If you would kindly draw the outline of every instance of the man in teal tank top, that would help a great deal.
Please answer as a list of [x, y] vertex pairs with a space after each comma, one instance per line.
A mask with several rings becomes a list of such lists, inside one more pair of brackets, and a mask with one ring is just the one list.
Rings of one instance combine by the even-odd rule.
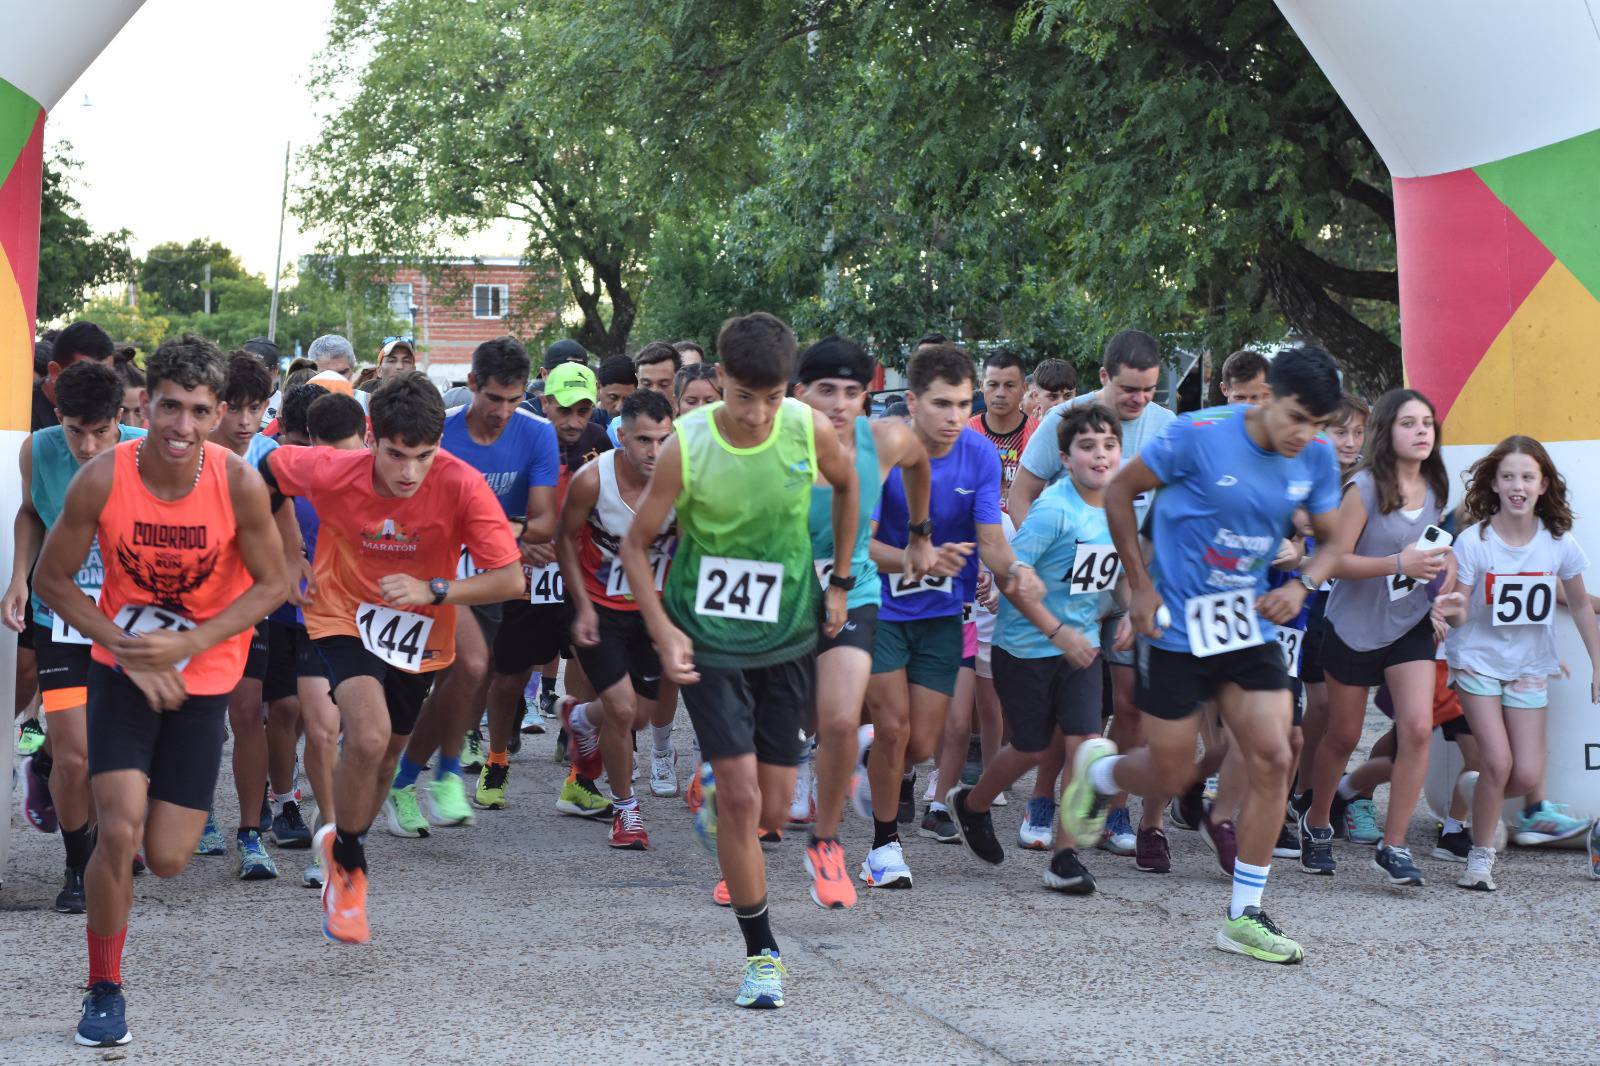
[[[65, 880], [54, 906], [61, 913], [84, 913], [84, 872], [91, 850], [86, 713], [90, 642], [60, 620], [35, 596], [30, 598], [27, 582], [45, 535], [62, 512], [68, 486], [81, 464], [124, 440], [145, 436], [145, 430], [117, 424], [124, 386], [121, 377], [107, 365], [82, 360], [65, 369], [55, 383], [55, 411], [61, 424], [34, 432], [19, 453], [22, 481], [27, 488], [15, 519], [15, 543], [12, 578], [3, 600], [3, 621], [17, 633], [32, 628], [44, 714], [48, 715], [48, 743], [22, 765], [22, 775], [30, 790], [51, 797], [66, 854]], [[88, 595], [97, 597], [105, 572], [97, 543], [76, 574], [76, 585]]]
[[[783, 968], [768, 920], [764, 861], [757, 838], [758, 824], [781, 825], [802, 751], [801, 734], [811, 710], [820, 599], [825, 602], [824, 634], [836, 635], [845, 623], [858, 516], [858, 490], [854, 468], [825, 418], [785, 394], [798, 351], [792, 330], [775, 316], [759, 312], [726, 321], [717, 341], [724, 401], [697, 409], [676, 422], [618, 554], [667, 678], [680, 686], [711, 774], [701, 773], [705, 799], [696, 823], [703, 842], [715, 845], [726, 888], [746, 943], [746, 966], [736, 1005], [769, 1009], [783, 1005]], [[834, 570], [824, 595], [818, 586], [807, 519], [813, 482], [819, 472], [833, 487]], [[675, 507], [680, 540], [663, 592], [657, 596], [646, 553], [651, 536]]]
[[[844, 337], [829, 337], [810, 346], [800, 357], [795, 395], [827, 418], [842, 448], [853, 457], [859, 487], [858, 528], [851, 560], [855, 584], [847, 597], [848, 619], [838, 634], [819, 639], [816, 672], [816, 735], [811, 760], [815, 777], [799, 780], [788, 818], [809, 820], [811, 831], [805, 858], [814, 903], [829, 910], [852, 907], [857, 896], [838, 836], [846, 795], [857, 759], [856, 734], [871, 667], [871, 655], [881, 593], [877, 570], [867, 553], [873, 519], [888, 470], [901, 469], [914, 527], [927, 520], [931, 475], [927, 452], [908, 425], [897, 419], [870, 421], [860, 413], [876, 365], [860, 346]], [[835, 547], [831, 521], [832, 489], [825, 483], [812, 486], [810, 530], [819, 583], [831, 572]], [[908, 549], [915, 568], [925, 572], [938, 559], [929, 535], [912, 535]]]

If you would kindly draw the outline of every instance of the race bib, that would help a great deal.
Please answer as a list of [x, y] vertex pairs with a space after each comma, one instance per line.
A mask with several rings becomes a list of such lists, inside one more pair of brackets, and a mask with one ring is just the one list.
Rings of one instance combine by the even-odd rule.
[[695, 602], [696, 612], [703, 615], [722, 617], [738, 620], [777, 623], [784, 569], [781, 563], [708, 556], [701, 559]]
[[1285, 657], [1288, 676], [1298, 679], [1301, 649], [1305, 631], [1279, 625], [1276, 630], [1277, 641]]
[[1102, 544], [1078, 544], [1071, 571], [1062, 577], [1062, 581], [1073, 595], [1109, 591], [1115, 584], [1121, 574], [1120, 559], [1114, 546]]
[[[186, 632], [195, 628], [195, 623], [175, 613], [153, 606], [128, 604], [120, 608], [113, 621], [125, 634], [137, 636], [146, 633], [167, 631]], [[191, 660], [185, 659], [173, 665], [174, 669], [181, 672]]]
[[932, 591], [947, 593], [951, 590], [951, 577], [924, 575], [921, 579], [913, 581], [903, 573], [890, 577], [889, 584], [891, 596], [897, 598], [918, 593]]
[[1556, 577], [1548, 575], [1490, 575], [1492, 622], [1494, 626], [1531, 625], [1552, 625], [1556, 600]]
[[545, 566], [532, 570], [530, 574], [530, 603], [539, 605], [563, 603], [565, 599], [564, 585], [558, 563], [553, 561]]
[[1255, 593], [1253, 589], [1238, 589], [1193, 597], [1187, 603], [1185, 609], [1187, 631], [1191, 653], [1202, 658], [1255, 646], [1264, 642], [1255, 619]]
[[456, 580], [465, 580], [479, 575], [485, 572], [482, 568], [477, 568], [467, 548], [463, 545], [458, 560], [458, 566], [456, 574]]
[[[92, 640], [66, 623], [59, 613], [52, 612], [51, 641], [56, 644], [91, 645]], [[89, 596], [98, 604], [101, 596], [101, 588], [82, 588], [80, 591]]]
[[1418, 582], [1414, 579], [1401, 575], [1391, 575], [1387, 580], [1389, 598], [1392, 603], [1408, 596], [1416, 589]]
[[820, 585], [825, 592], [828, 587], [828, 583], [834, 569], [834, 562], [832, 558], [815, 560], [814, 567]]
[[[606, 596], [613, 598], [632, 598], [631, 590], [623, 567], [618, 559], [613, 558], [608, 573], [605, 589]], [[651, 554], [648, 558], [652, 569], [654, 586], [658, 592], [662, 589], [671, 557], [663, 555]]]
[[387, 663], [405, 672], [418, 673], [434, 618], [382, 605], [360, 603], [357, 608], [356, 621], [361, 641], [367, 650]]

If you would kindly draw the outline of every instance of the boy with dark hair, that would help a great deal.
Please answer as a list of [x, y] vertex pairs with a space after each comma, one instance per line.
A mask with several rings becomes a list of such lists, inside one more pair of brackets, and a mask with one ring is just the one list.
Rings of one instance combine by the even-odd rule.
[[739, 381], [747, 390], [764, 389], [786, 382], [799, 351], [793, 331], [785, 322], [768, 312], [755, 312], [746, 316], [730, 318], [724, 322], [717, 339], [717, 349], [724, 381], [724, 398], [727, 399], [728, 379]]
[[684, 366], [705, 363], [705, 351], [697, 342], [690, 340], [681, 340], [671, 345], [679, 354]]
[[1264, 402], [1270, 392], [1268, 384], [1268, 361], [1260, 353], [1248, 350], [1240, 350], [1229, 355], [1222, 365], [1219, 377], [1220, 388], [1224, 404], [1258, 404]]
[[985, 405], [983, 412], [972, 417], [969, 426], [985, 436], [995, 447], [1000, 457], [1002, 473], [1001, 506], [1005, 508], [1006, 497], [1019, 465], [1022, 453], [1038, 424], [1021, 406], [1026, 384], [1023, 365], [1019, 357], [1007, 350], [998, 350], [985, 357], [981, 384]]
[[104, 364], [110, 362], [114, 356], [115, 346], [108, 334], [98, 324], [81, 319], [57, 333], [51, 346], [44, 379], [34, 385], [32, 404], [32, 431], [57, 424], [54, 413], [54, 383], [62, 372], [80, 359]]
[[308, 424], [309, 409], [317, 399], [330, 395], [330, 391], [322, 386], [308, 383], [303, 383], [290, 388], [284, 398], [280, 422], [279, 442], [284, 445], [309, 446], [311, 442]]
[[613, 419], [618, 413], [622, 402], [638, 385], [637, 373], [633, 361], [626, 356], [614, 355], [602, 360], [597, 372], [598, 394], [598, 405]]
[[306, 431], [313, 446], [342, 447], [342, 443], [352, 438], [364, 438], [367, 430], [367, 414], [353, 397], [337, 394], [315, 397], [306, 412]]
[[676, 374], [683, 364], [682, 356], [672, 345], [657, 341], [648, 344], [634, 356], [639, 388], [659, 393], [671, 401], [673, 397], [673, 385]]
[[1033, 376], [1039, 415], [1075, 398], [1077, 383], [1077, 372], [1072, 365], [1060, 359], [1050, 358], [1041, 361], [1035, 368]]

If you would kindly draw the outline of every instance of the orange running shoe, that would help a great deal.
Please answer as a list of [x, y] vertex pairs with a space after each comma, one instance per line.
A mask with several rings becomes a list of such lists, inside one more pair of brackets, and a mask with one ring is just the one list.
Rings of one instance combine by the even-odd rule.
[[718, 881], [713, 892], [713, 901], [716, 905], [724, 907], [731, 907], [731, 897], [725, 878]]
[[821, 840], [806, 847], [804, 864], [813, 881], [810, 891], [811, 897], [817, 905], [826, 909], [847, 909], [855, 904], [857, 895], [844, 863], [844, 850], [837, 841]]
[[764, 845], [775, 845], [781, 843], [782, 839], [782, 833], [781, 829], [772, 829], [758, 828], [758, 842]]
[[703, 791], [698, 768], [690, 777], [690, 783], [684, 794], [686, 805], [691, 813], [697, 813], [704, 802]]
[[364, 870], [347, 871], [333, 859], [334, 825], [328, 824], [318, 829], [314, 843], [322, 860], [324, 876], [321, 898], [324, 914], [324, 934], [331, 940], [352, 944], [365, 943], [371, 939], [365, 908], [367, 877]]

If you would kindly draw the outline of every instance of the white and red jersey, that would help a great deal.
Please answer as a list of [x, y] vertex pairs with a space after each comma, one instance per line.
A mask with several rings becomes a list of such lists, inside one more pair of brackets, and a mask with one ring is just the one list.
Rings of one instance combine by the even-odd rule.
[[[620, 495], [616, 472], [619, 450], [601, 453], [594, 461], [600, 479], [596, 503], [578, 537], [578, 556], [586, 592], [595, 603], [615, 610], [633, 611], [638, 609], [616, 554], [620, 541], [629, 532], [635, 513]], [[676, 545], [675, 512], [670, 511], [650, 545], [648, 554], [657, 590], [662, 588]]]

